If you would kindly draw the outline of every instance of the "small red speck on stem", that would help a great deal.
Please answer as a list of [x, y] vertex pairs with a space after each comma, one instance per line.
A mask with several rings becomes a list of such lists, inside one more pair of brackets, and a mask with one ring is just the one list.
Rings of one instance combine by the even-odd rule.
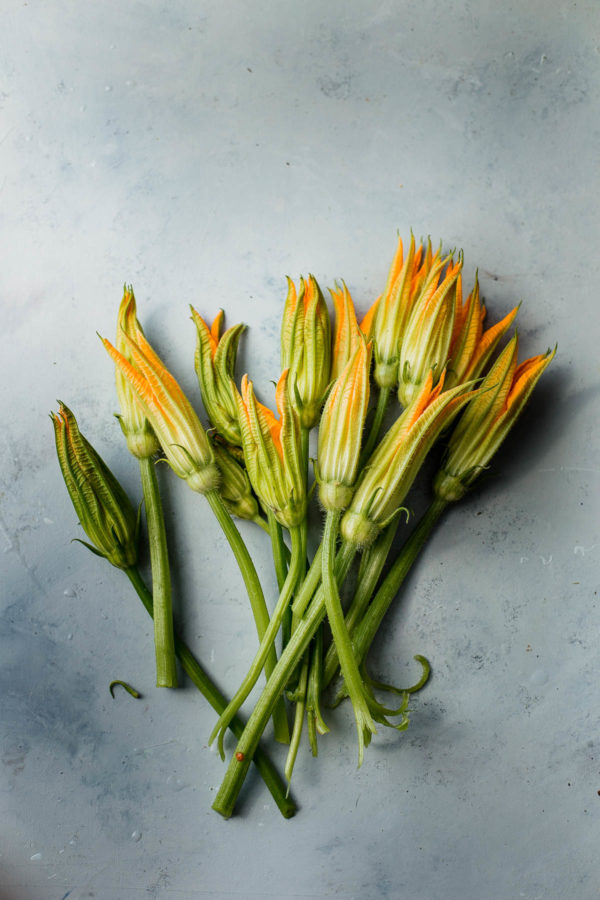
[[245, 755], [243, 752], [239, 751], [235, 753], [235, 755], [236, 759], [241, 762], [242, 761], [244, 760], [245, 756]]

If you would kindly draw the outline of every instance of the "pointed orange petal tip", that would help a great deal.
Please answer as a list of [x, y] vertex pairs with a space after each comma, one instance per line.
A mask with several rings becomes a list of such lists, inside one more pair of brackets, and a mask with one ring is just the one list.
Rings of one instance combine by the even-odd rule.
[[219, 342], [221, 327], [224, 317], [224, 310], [220, 309], [217, 314], [211, 326], [210, 331], [212, 337], [215, 343], [215, 347]]

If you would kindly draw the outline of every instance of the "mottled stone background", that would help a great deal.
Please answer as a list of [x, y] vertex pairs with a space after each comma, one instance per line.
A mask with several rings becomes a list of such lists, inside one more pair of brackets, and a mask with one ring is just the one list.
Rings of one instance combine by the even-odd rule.
[[[599, 521], [598, 211], [600, 8], [596, 2], [462, 0], [283, 2], [2, 0], [0, 4], [0, 273], [2, 389], [0, 696], [0, 900], [195, 900], [199, 898], [343, 898], [347, 900], [496, 900], [598, 897], [600, 832]], [[48, 413], [62, 399], [135, 498], [139, 496], [136, 464], [126, 455], [116, 420], [113, 372], [94, 332], [112, 336], [123, 282], [133, 282], [146, 332], [196, 401], [190, 302], [209, 318], [223, 305], [229, 322], [249, 323], [239, 370], [248, 369], [266, 400], [279, 370], [278, 333], [286, 276], [312, 271], [325, 287], [343, 276], [363, 311], [382, 289], [397, 236], [411, 230], [464, 250], [467, 281], [478, 271], [493, 322], [522, 299], [518, 321], [523, 355], [532, 355], [558, 343], [558, 355], [485, 485], [448, 515], [412, 574], [371, 655], [372, 673], [399, 682], [413, 678], [417, 651], [431, 658], [435, 677], [414, 702], [410, 729], [377, 735], [358, 773], [352, 712], [344, 706], [328, 716], [332, 729], [315, 762], [303, 746], [292, 784], [300, 814], [284, 823], [258, 779], [250, 782], [239, 817], [225, 823], [209, 807], [225, 768], [205, 743], [215, 717], [190, 686], [176, 693], [154, 690], [150, 622], [122, 575], [69, 541], [81, 532], [58, 474]], [[229, 554], [202, 499], [161, 470], [175, 560], [177, 617], [187, 637], [229, 692], [243, 674], [255, 646], [250, 616]], [[261, 534], [242, 528], [272, 590], [269, 550]], [[107, 688], [115, 677], [132, 682], [145, 695], [140, 702]]]

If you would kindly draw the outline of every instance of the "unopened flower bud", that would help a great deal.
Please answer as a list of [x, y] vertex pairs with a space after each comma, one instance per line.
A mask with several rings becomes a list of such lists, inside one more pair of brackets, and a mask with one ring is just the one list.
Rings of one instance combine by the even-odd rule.
[[310, 275], [308, 281], [300, 280], [300, 291], [298, 295], [292, 281], [288, 279], [288, 293], [285, 305], [281, 333], [281, 361], [283, 370], [290, 368], [290, 393], [292, 404], [298, 413], [302, 427], [309, 429], [317, 424], [330, 379], [331, 359], [331, 328], [328, 310], [320, 289], [314, 277]]
[[371, 347], [361, 336], [359, 346], [334, 384], [325, 405], [319, 426], [317, 472], [320, 500], [326, 510], [345, 509], [350, 503], [354, 489], [360, 455], [363, 431], [369, 400], [369, 378]]
[[385, 526], [401, 511], [403, 501], [429, 451], [440, 434], [473, 394], [465, 392], [469, 385], [462, 385], [442, 393], [443, 376], [434, 388], [431, 372], [417, 396], [391, 427], [365, 466], [352, 501], [341, 522], [341, 533], [345, 540], [364, 547], [369, 546]]
[[122, 487], [98, 454], [81, 433], [74, 415], [62, 402], [58, 414], [51, 414], [55, 432], [56, 448], [59, 462], [68, 492], [80, 522], [91, 543], [85, 545], [118, 568], [127, 569], [136, 563], [139, 528], [139, 517]]
[[241, 440], [236, 405], [231, 386], [231, 381], [234, 377], [235, 364], [240, 337], [245, 328], [242, 323], [227, 329], [221, 337], [220, 332], [224, 311], [219, 311], [210, 329], [196, 311], [192, 308], [192, 316], [197, 329], [197, 343], [195, 357], [195, 366], [205, 410], [213, 426], [230, 444], [240, 446]]
[[289, 370], [284, 370], [277, 385], [276, 400], [280, 418], [276, 418], [272, 411], [256, 400], [252, 383], [245, 375], [241, 382], [241, 394], [236, 389], [235, 394], [238, 408], [244, 458], [251, 483], [262, 504], [271, 511], [279, 523], [288, 529], [299, 525], [305, 517], [307, 500], [302, 462], [301, 437], [298, 416], [290, 401], [289, 392]]
[[556, 349], [529, 359], [517, 366], [518, 339], [516, 334], [502, 352], [481, 385], [480, 391], [468, 404], [450, 439], [446, 456], [434, 480], [434, 491], [439, 498], [452, 502], [460, 499], [487, 466], [521, 413], [539, 379], [555, 355]]
[[221, 481], [219, 487], [219, 492], [229, 512], [239, 518], [252, 521], [257, 519], [260, 513], [256, 498], [253, 493], [247, 473], [228, 450], [228, 449], [219, 442], [213, 442], [213, 448], [217, 464], [221, 473]]

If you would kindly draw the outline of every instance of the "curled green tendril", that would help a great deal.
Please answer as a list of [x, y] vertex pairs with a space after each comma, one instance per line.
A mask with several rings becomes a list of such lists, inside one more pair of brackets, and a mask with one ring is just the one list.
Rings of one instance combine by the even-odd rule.
[[[393, 685], [378, 681], [373, 680], [367, 673], [363, 664], [362, 668], [363, 677], [369, 685], [371, 689], [375, 689], [399, 695], [403, 698], [401, 705], [397, 712], [381, 707], [381, 712], [386, 711], [388, 715], [399, 714], [403, 714], [406, 707], [404, 698], [413, 693], [420, 691], [427, 683], [431, 674], [431, 666], [428, 660], [424, 656], [417, 654], [413, 658], [422, 665], [422, 673], [420, 679], [412, 686], [405, 688], [397, 687]], [[348, 695], [344, 682], [339, 688], [335, 697], [331, 705], [331, 709], [337, 707]]]
[[121, 680], [115, 680], [110, 683], [109, 688], [112, 697], [114, 698], [114, 689], [115, 685], [119, 685], [123, 687], [131, 696], [137, 699], [141, 698], [142, 696], [137, 690], [127, 683]]

